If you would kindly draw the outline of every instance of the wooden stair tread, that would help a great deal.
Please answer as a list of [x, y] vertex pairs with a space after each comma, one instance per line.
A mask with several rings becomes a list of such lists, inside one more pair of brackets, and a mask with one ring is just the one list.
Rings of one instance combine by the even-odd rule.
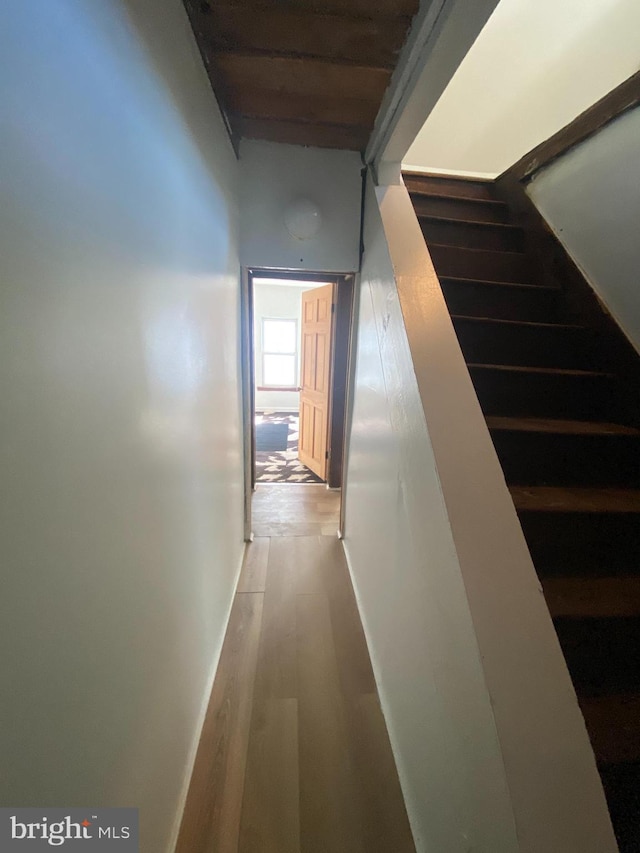
[[428, 188], [423, 192], [419, 187], [417, 192], [410, 192], [411, 200], [415, 212], [418, 217], [436, 217], [455, 220], [506, 224], [510, 223], [510, 211], [508, 205], [490, 198], [481, 198], [431, 192]]
[[511, 486], [510, 491], [517, 511], [567, 513], [640, 513], [640, 490], [635, 489], [546, 486]]
[[509, 372], [535, 373], [540, 374], [586, 377], [590, 376], [595, 377], [612, 377], [612, 374], [602, 371], [584, 370], [565, 368], [535, 367], [518, 365], [492, 364], [476, 363], [467, 363], [468, 368], [486, 369]]
[[420, 221], [424, 220], [428, 220], [435, 223], [443, 223], [484, 228], [488, 228], [501, 230], [505, 232], [522, 233], [522, 227], [509, 223], [502, 223], [480, 220], [472, 220], [449, 216], [441, 216], [434, 214], [421, 213], [416, 216]]
[[472, 198], [491, 201], [495, 200], [493, 180], [471, 179], [459, 179], [454, 176], [429, 175], [424, 173], [414, 173], [403, 171], [402, 175], [406, 187], [409, 192], [428, 192], [434, 195], [440, 195], [457, 198]]
[[528, 329], [544, 331], [548, 329], [556, 331], [560, 329], [571, 331], [589, 331], [587, 327], [577, 324], [573, 324], [561, 322], [553, 323], [523, 320], [501, 319], [503, 318], [471, 316], [456, 314], [451, 314], [451, 319], [455, 322], [467, 322], [475, 324], [493, 324], [498, 326], [513, 327], [523, 327]]
[[457, 202], [472, 203], [476, 203], [480, 206], [485, 205], [490, 205], [508, 210], [508, 206], [505, 202], [495, 199], [475, 197], [471, 196], [453, 195], [446, 192], [435, 192], [431, 189], [411, 189], [409, 192], [410, 197], [425, 198], [432, 198], [439, 199], [446, 198]]
[[581, 698], [580, 705], [591, 740], [596, 758], [600, 764], [614, 764], [640, 761], [640, 694], [617, 694], [600, 697]]
[[548, 607], [552, 617], [597, 618], [608, 618], [640, 615], [640, 576], [606, 577], [556, 577], [542, 579], [542, 585]]
[[[527, 256], [521, 251], [513, 251], [497, 248], [471, 248], [448, 243], [441, 243], [429, 241], [427, 245], [428, 249], [440, 249], [451, 250], [465, 254], [472, 253], [486, 255], [514, 256], [523, 259]], [[445, 275], [444, 278], [451, 278]], [[472, 222], [471, 224], [477, 224]]]
[[562, 303], [561, 292], [558, 288], [522, 282], [491, 280], [491, 276], [476, 278], [448, 277], [440, 274], [439, 279], [445, 300], [452, 316], [550, 323], [554, 325], [558, 323], [572, 323], [571, 315], [566, 306]]
[[[537, 271], [537, 266], [524, 251], [513, 251], [504, 246], [476, 246], [471, 248], [460, 243], [460, 235], [456, 226], [447, 226], [456, 232], [456, 236], [447, 237], [438, 235], [426, 235], [426, 245], [438, 276], [443, 277], [475, 278], [491, 281], [501, 281], [530, 282]], [[439, 228], [443, 227], [426, 225], [425, 230], [434, 227]]]
[[444, 275], [439, 277], [440, 282], [460, 283], [492, 287], [514, 288], [526, 292], [537, 292], [557, 294], [560, 295], [561, 291], [557, 288], [548, 286], [522, 282], [504, 281], [464, 277], [448, 276]]
[[527, 417], [487, 416], [486, 421], [490, 430], [504, 430], [528, 432], [538, 432], [573, 435], [634, 436], [640, 437], [640, 430], [626, 425], [607, 422], [589, 421]]

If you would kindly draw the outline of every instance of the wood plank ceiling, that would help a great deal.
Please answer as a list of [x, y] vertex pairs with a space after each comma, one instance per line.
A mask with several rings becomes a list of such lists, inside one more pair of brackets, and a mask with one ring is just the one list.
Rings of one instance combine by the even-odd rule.
[[378, 110], [420, 0], [183, 0], [212, 85], [235, 140], [244, 137], [296, 144], [364, 150]]

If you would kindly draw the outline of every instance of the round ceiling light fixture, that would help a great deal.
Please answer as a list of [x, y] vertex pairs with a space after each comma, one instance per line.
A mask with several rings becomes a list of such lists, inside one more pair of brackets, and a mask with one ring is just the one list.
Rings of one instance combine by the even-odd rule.
[[284, 223], [289, 234], [294, 238], [301, 241], [307, 240], [315, 236], [322, 226], [322, 215], [318, 206], [310, 200], [305, 198], [301, 198], [295, 200], [288, 205], [284, 214]]

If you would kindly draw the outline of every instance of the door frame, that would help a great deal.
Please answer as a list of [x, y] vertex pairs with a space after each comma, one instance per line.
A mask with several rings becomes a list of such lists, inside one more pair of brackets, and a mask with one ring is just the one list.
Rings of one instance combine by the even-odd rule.
[[[251, 267], [241, 267], [241, 355], [242, 409], [244, 459], [244, 541], [253, 540], [251, 508], [255, 483], [255, 351], [254, 328], [254, 279], [266, 278], [335, 284], [335, 299], [336, 309], [333, 314], [328, 445], [329, 454], [327, 488], [340, 488], [345, 481], [348, 396], [351, 372], [353, 326], [355, 297], [355, 273], [336, 273], [308, 272]], [[341, 534], [343, 516], [341, 499]]]
[[251, 511], [252, 496], [255, 485], [255, 378], [253, 290], [251, 272], [245, 267], [241, 267], [241, 289], [240, 310], [241, 374], [243, 446], [244, 491], [243, 498], [244, 513], [243, 526], [244, 542], [253, 541]]

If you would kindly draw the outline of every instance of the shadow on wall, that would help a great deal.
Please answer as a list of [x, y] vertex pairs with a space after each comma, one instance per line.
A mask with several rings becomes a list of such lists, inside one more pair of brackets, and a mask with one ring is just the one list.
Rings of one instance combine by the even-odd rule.
[[[151, 67], [160, 84], [159, 89], [163, 94], [180, 129], [180, 134], [189, 137], [193, 146], [193, 156], [201, 168], [208, 171], [215, 185], [230, 183], [233, 174], [220, 168], [214, 156], [215, 143], [212, 134], [212, 124], [227, 127], [219, 112], [213, 108], [215, 96], [201, 58], [186, 11], [180, 0], [176, 2], [176, 18], [180, 17], [180, 29], [185, 41], [189, 43], [191, 55], [205, 86], [210, 90], [212, 96], [207, 95], [207, 105], [203, 110], [202, 99], [194, 97], [191, 75], [184, 73], [184, 63], [167, 62], [167, 57], [171, 55], [176, 36], [175, 27], [157, 27], [150, 31], [149, 20], [158, 16], [158, 0], [122, 0], [136, 35], [136, 44], [143, 46], [147, 61], [145, 65]], [[171, 99], [166, 98], [170, 92]]]
[[[179, 64], [170, 61], [175, 32], [169, 27], [142, 28], [141, 23], [154, 18], [153, 4], [144, 0], [127, 0], [124, 4], [130, 16], [130, 27], [103, 2], [89, 7], [78, 0], [63, 0], [39, 15], [36, 26], [15, 15], [6, 24], [7, 47], [4, 58], [16, 71], [5, 79], [3, 99], [10, 110], [22, 107], [20, 121], [7, 124], [8, 144], [15, 143], [36, 159], [46, 178], [41, 189], [42, 212], [38, 230], [63, 227], [60, 219], [52, 215], [55, 208], [83, 211], [72, 226], [78, 243], [107, 254], [107, 261], [123, 256], [167, 269], [179, 262], [181, 273], [188, 253], [192, 274], [207, 273], [208, 242], [229, 235], [229, 211], [237, 215], [235, 175], [223, 167], [212, 139], [223, 125], [207, 92], [195, 97], [190, 76], [175, 69]], [[13, 203], [19, 206], [24, 183], [34, 181], [33, 175], [14, 172], [8, 174], [3, 190], [14, 196]], [[199, 217], [188, 211], [190, 189], [197, 185], [203, 215]], [[176, 0], [186, 37], [193, 41], [185, 11]], [[175, 214], [167, 217], [166, 197], [173, 199]], [[59, 50], [58, 61], [44, 62], [55, 47]], [[203, 69], [199, 69], [205, 86], [209, 86]], [[116, 183], [109, 182], [109, 175], [119, 176]], [[228, 261], [236, 257], [234, 245]]]

